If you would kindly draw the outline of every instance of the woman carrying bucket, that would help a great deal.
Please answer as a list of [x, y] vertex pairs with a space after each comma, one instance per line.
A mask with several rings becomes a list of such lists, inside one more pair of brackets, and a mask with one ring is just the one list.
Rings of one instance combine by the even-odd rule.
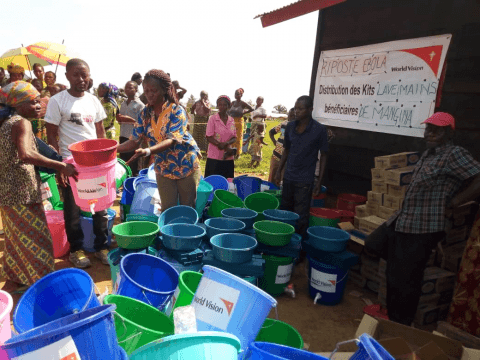
[[[155, 168], [162, 211], [179, 204], [195, 208], [196, 200], [196, 190], [201, 177], [199, 160], [201, 156], [200, 151], [194, 139], [187, 131], [187, 118], [185, 112], [178, 102], [170, 76], [161, 70], [150, 70], [145, 76], [143, 84], [144, 93], [148, 100], [148, 104], [141, 113], [129, 141], [118, 145], [117, 153], [122, 153], [136, 150], [134, 155], [129, 161], [133, 161], [139, 157], [155, 155]], [[150, 147], [145, 149], [139, 149], [142, 138], [146, 138]]]
[[54, 270], [53, 245], [43, 208], [39, 174], [35, 171], [34, 166], [40, 166], [54, 169], [66, 176], [76, 177], [77, 173], [73, 165], [51, 160], [38, 153], [31, 124], [27, 119], [37, 118], [41, 110], [39, 93], [31, 84], [21, 81], [10, 83], [0, 91], [0, 150], [2, 154], [0, 158], [0, 166], [3, 170], [0, 174], [0, 209], [2, 216], [5, 233], [5, 253], [3, 258], [2, 273], [7, 279], [6, 285], [2, 288], [6, 291], [20, 291]]

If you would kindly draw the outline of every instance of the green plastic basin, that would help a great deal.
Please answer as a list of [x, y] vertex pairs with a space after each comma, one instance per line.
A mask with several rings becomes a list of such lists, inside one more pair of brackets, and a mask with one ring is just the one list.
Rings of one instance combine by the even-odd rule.
[[139, 249], [146, 248], [151, 245], [152, 245], [159, 231], [159, 226], [155, 223], [147, 221], [133, 221], [120, 224], [113, 227], [112, 232], [115, 236], [118, 246], [125, 249]]
[[294, 227], [288, 224], [280, 222], [274, 221], [265, 220], [261, 221], [257, 221], [253, 226], [256, 234], [257, 241], [266, 245], [273, 246], [284, 246], [288, 244], [291, 240], [291, 238], [295, 231]]

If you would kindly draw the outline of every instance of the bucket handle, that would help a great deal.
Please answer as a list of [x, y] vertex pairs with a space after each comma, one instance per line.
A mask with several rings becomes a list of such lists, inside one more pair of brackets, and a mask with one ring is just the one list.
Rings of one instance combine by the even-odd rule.
[[124, 328], [124, 333], [120, 336], [117, 337], [120, 338], [124, 336], [127, 332], [127, 328], [125, 324], [125, 318], [118, 313], [117, 311], [113, 311], [113, 314], [119, 317], [122, 322], [122, 324]]
[[[93, 296], [96, 296], [95, 290], [92, 290], [92, 291], [88, 299], [88, 300], [80, 311], [76, 309], [73, 310], [73, 314], [85, 311], [91, 300]], [[94, 288], [99, 292], [97, 293], [101, 294], [100, 290], [98, 288], [95, 283], [95, 282], [92, 281]]]
[[137, 333], [129, 337], [128, 338], [121, 341], [118, 341], [119, 345], [120, 344], [132, 339], [133, 338], [140, 336], [144, 333], [142, 332], [138, 332], [140, 333]]
[[[309, 270], [307, 262], [305, 262], [304, 267], [306, 276], [307, 276], [309, 283], [310, 281]], [[337, 281], [336, 284], [337, 284], [345, 280], [348, 275], [349, 271], [348, 270], [342, 279]]]
[[[274, 306], [275, 312], [275, 316], [277, 321], [281, 321], [279, 320], [278, 311], [278, 307], [276, 306]], [[274, 326], [273, 322], [271, 325], [267, 326], [262, 326], [261, 329], [266, 329], [271, 327]]]
[[329, 357], [329, 360], [331, 360], [334, 355], [339, 349], [339, 347], [347, 344], [354, 343], [355, 343], [357, 346], [360, 341], [357, 339], [352, 339], [354, 340], [350, 340], [337, 343], [335, 348], [332, 352]]
[[142, 288], [142, 293], [147, 301], [149, 305], [150, 305], [154, 307], [152, 303], [150, 301], [146, 295], [144, 290]]

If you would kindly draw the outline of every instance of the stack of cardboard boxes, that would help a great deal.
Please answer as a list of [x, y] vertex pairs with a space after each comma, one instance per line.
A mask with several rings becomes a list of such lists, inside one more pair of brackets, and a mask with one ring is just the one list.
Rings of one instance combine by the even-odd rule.
[[410, 183], [412, 177], [414, 166], [418, 161], [420, 157], [420, 152], [405, 152], [402, 153], [378, 157], [375, 158], [375, 168], [371, 169], [372, 175], [372, 190], [368, 192], [368, 200], [366, 205], [357, 206], [356, 211], [355, 226], [362, 232], [369, 234], [401, 208], [408, 184]]

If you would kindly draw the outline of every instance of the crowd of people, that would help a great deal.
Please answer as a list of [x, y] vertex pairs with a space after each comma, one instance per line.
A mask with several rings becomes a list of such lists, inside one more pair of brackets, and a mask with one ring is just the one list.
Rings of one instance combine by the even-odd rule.
[[[58, 160], [70, 157], [69, 145], [79, 141], [98, 138], [119, 138], [118, 153], [132, 168], [134, 174], [154, 163], [162, 211], [178, 204], [195, 207], [197, 189], [201, 176], [200, 160], [204, 151], [207, 157], [204, 175], [220, 175], [232, 179], [235, 174], [234, 160], [242, 153], [242, 145], [249, 143], [253, 168], [262, 160], [262, 146], [266, 144], [265, 110], [262, 97], [257, 98], [255, 108], [242, 101], [243, 88], [236, 89], [234, 102], [225, 94], [216, 99], [217, 112], [213, 113], [207, 92], [203, 91], [188, 113], [179, 100], [185, 96], [186, 90], [166, 72], [156, 69], [148, 71], [144, 77], [136, 72], [124, 86], [125, 99], [119, 104], [119, 88], [105, 81], [99, 85], [96, 96], [90, 92], [93, 85], [88, 64], [82, 59], [71, 59], [66, 65], [66, 77], [70, 85], [68, 89], [56, 83], [55, 73], [45, 73], [40, 65], [34, 65], [36, 80], [24, 82], [24, 69], [14, 64], [8, 67], [9, 80], [0, 67], [0, 164], [4, 171], [0, 172], [0, 207], [5, 233], [5, 244], [2, 271], [8, 281], [8, 290], [28, 287], [54, 269], [52, 242], [42, 204], [38, 167], [50, 168], [57, 172], [63, 198], [66, 233], [70, 248], [69, 259], [76, 268], [90, 267], [90, 261], [83, 251], [84, 236], [80, 224], [80, 209], [75, 203], [69, 182], [76, 180], [77, 172], [74, 166]], [[407, 324], [411, 324], [419, 299], [423, 270], [433, 247], [445, 236], [445, 224], [454, 209], [463, 203], [480, 195], [480, 164], [464, 149], [452, 143], [456, 121], [451, 114], [436, 113], [426, 120], [425, 138], [428, 149], [417, 164], [402, 207], [396, 214], [367, 238], [366, 246], [387, 260], [387, 300], [389, 315], [392, 320]], [[300, 215], [296, 231], [304, 237], [308, 227], [311, 198], [320, 193], [332, 134], [327, 128], [312, 118], [313, 100], [308, 96], [300, 96], [288, 114], [288, 119], [270, 130], [268, 134], [275, 147], [270, 163], [269, 181], [282, 185], [281, 209], [293, 211]], [[107, 233], [108, 221], [106, 211], [97, 211], [93, 217], [95, 256], [108, 265]], [[40, 149], [43, 139], [58, 153], [60, 157], [45, 156]], [[244, 142], [244, 117], [248, 113], [253, 121], [247, 124], [248, 139]], [[120, 134], [115, 133], [115, 120], [120, 124]], [[45, 126], [37, 121], [43, 117]]]

